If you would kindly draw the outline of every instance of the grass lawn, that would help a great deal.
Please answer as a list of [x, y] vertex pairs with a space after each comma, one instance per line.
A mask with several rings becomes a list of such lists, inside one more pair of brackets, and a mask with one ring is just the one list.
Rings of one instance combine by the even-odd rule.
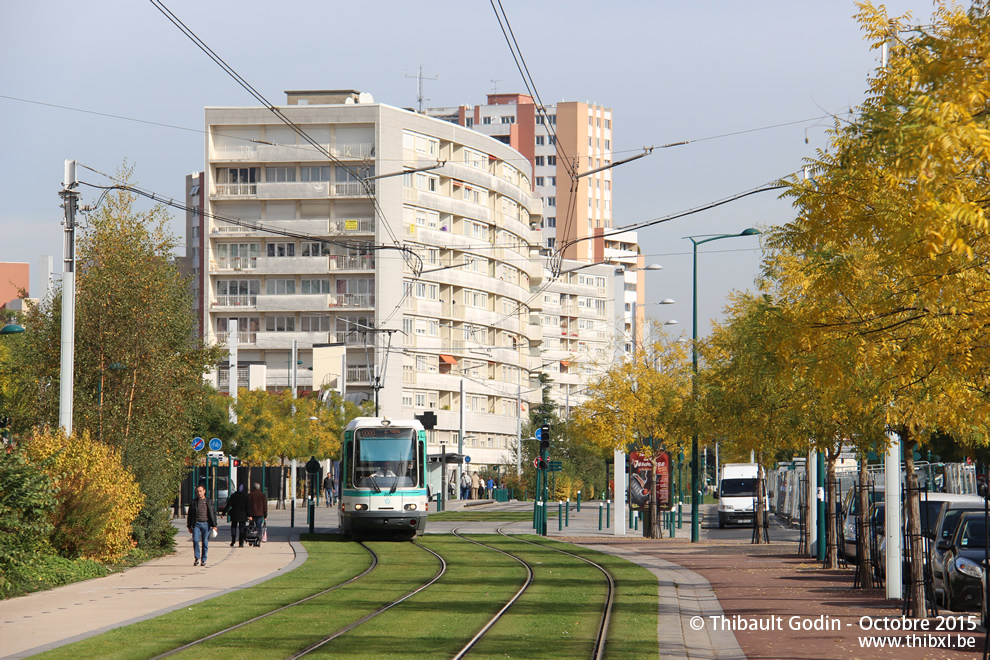
[[[532, 511], [490, 511], [466, 509], [457, 511], [448, 511], [429, 514], [429, 521], [478, 521], [501, 522], [514, 522], [532, 520], [533, 516]], [[554, 518], [558, 515], [555, 510], [549, 513], [549, 518]]]
[[65, 658], [73, 660], [84, 658], [148, 658], [325, 589], [359, 574], [370, 565], [370, 555], [358, 545], [350, 542], [343, 536], [321, 535], [303, 535], [302, 539], [309, 555], [305, 564], [290, 572], [248, 589], [239, 590], [156, 618], [113, 630], [103, 634], [35, 656], [39, 658]]
[[[613, 658], [657, 657], [657, 581], [651, 573], [625, 560], [534, 536], [525, 538], [542, 543], [538, 547], [501, 535], [471, 535], [475, 539], [521, 556], [534, 565], [535, 582], [471, 653], [476, 657], [557, 658], [588, 657], [605, 599], [605, 579], [597, 568], [547, 548], [555, 545], [605, 565], [617, 581], [617, 593], [606, 651]], [[454, 536], [429, 534], [418, 542], [445, 557], [449, 570], [438, 582], [394, 608], [317, 650], [313, 655], [355, 658], [404, 657], [411, 658], [450, 658], [515, 594], [525, 579], [525, 569], [515, 560]], [[336, 535], [303, 535], [303, 542], [310, 556], [302, 567], [266, 582], [42, 654], [46, 658], [148, 658], [345, 581], [367, 568], [371, 558], [359, 545]], [[184, 651], [179, 657], [226, 657], [237, 653], [262, 658], [282, 658], [357, 620], [429, 580], [440, 567], [436, 558], [410, 542], [368, 542], [379, 557], [379, 566], [364, 579]]]

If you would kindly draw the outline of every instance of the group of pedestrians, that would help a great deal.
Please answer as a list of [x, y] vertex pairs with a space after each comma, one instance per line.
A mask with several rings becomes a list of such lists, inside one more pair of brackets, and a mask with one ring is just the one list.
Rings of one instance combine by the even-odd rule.
[[[237, 491], [229, 497], [225, 507], [220, 511], [220, 515], [229, 515], [231, 523], [231, 548], [239, 541], [239, 548], [244, 546], [246, 538], [248, 520], [253, 521], [258, 534], [263, 534], [265, 519], [268, 515], [268, 500], [258, 483], [254, 483], [250, 494], [245, 493], [244, 484], [240, 484]], [[209, 540], [217, 535], [218, 517], [212, 501], [206, 497], [206, 488], [200, 484], [196, 489], [196, 498], [190, 506], [187, 515], [187, 528], [192, 536], [194, 551], [194, 566], [206, 567]]]
[[484, 499], [493, 497], [497, 483], [490, 477], [486, 480], [478, 475], [476, 471], [469, 474], [466, 470], [461, 474], [460, 485], [460, 499], [464, 500], [471, 499]]

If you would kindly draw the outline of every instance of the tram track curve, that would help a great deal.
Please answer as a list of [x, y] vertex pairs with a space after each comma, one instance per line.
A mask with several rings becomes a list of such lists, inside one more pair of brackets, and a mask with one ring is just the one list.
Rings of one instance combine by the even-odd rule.
[[275, 609], [198, 639], [155, 656], [150, 660], [158, 660], [181, 652], [234, 631], [243, 627], [314, 599], [353, 583], [370, 574], [378, 565], [379, 559], [377, 554], [363, 543], [357, 543], [371, 555], [371, 564], [361, 573], [345, 581], [323, 590], [287, 604]]
[[440, 568], [430, 580], [413, 590], [355, 621], [343, 627], [292, 655], [288, 656], [288, 660], [294, 660], [303, 657], [381, 614], [424, 590], [435, 583], [443, 576], [447, 569], [447, 563], [441, 555], [422, 545], [413, 541], [413, 545], [433, 555], [440, 561]]

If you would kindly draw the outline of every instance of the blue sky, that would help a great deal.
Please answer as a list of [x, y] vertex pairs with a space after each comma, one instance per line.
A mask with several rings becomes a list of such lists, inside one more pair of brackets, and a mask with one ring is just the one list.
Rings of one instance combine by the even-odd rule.
[[[614, 224], [623, 226], [688, 210], [759, 186], [799, 170], [803, 159], [824, 146], [829, 119], [723, 137], [727, 134], [839, 113], [858, 103], [878, 62], [853, 18], [853, 2], [709, 1], [615, 2], [501, 0], [544, 102], [589, 101], [613, 108], [616, 152], [689, 140], [691, 144], [654, 151], [653, 155], [615, 169]], [[98, 3], [34, 0], [0, 7], [0, 95], [195, 129], [190, 131], [121, 120], [0, 98], [0, 261], [30, 261], [33, 296], [40, 292], [40, 254], [52, 255], [60, 271], [62, 237], [59, 199], [64, 159], [73, 158], [100, 171], [113, 172], [124, 160], [135, 166], [138, 183], [165, 196], [182, 198], [184, 176], [204, 167], [203, 106], [254, 105], [253, 99], [188, 40], [148, 1], [102, 0]], [[345, 3], [293, 0], [284, 3], [166, 1], [166, 5], [272, 103], [284, 103], [284, 90], [342, 88], [369, 91], [377, 101], [400, 107], [416, 106], [416, 68], [438, 80], [424, 82], [428, 106], [477, 104], [491, 91], [525, 91], [489, 2], [462, 1]], [[747, 227], [782, 223], [794, 216], [789, 203], [768, 192], [639, 232], [647, 263], [660, 263], [665, 269], [648, 274], [648, 303], [673, 297], [676, 306], [648, 306], [648, 313], [662, 320], [678, 319], [674, 330], [691, 334], [691, 256], [688, 235], [738, 232]], [[699, 265], [699, 325], [704, 335], [710, 318], [719, 316], [729, 290], [750, 288], [760, 265], [757, 238], [718, 241], [703, 247]], [[928, 22], [932, 4], [918, 0], [886, 2], [890, 14], [914, 11], [915, 22]], [[181, 236], [185, 221], [177, 211], [173, 230]], [[87, 190], [83, 203], [96, 200]]]

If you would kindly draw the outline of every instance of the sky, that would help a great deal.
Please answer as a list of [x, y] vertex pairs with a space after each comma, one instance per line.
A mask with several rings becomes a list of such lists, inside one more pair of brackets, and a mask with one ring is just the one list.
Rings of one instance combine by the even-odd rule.
[[[500, 0], [543, 102], [586, 101], [612, 108], [614, 160], [648, 147], [690, 141], [614, 169], [613, 214], [616, 227], [667, 217], [748, 191], [799, 171], [805, 160], [824, 147], [833, 116], [858, 105], [880, 61], [853, 17], [857, 10], [853, 2], [623, 0], [619, 2]], [[5, 157], [0, 162], [0, 261], [29, 261], [32, 297], [43, 292], [41, 255], [53, 255], [56, 273], [61, 270], [62, 236], [60, 198], [65, 159], [72, 159], [101, 172], [113, 173], [125, 162], [135, 167], [135, 182], [168, 198], [183, 199], [185, 175], [204, 169], [204, 106], [257, 106], [252, 97], [177, 30], [150, 1], [102, 0], [98, 3], [34, 0], [0, 6], [0, 139]], [[164, 4], [269, 101], [281, 105], [289, 89], [355, 89], [371, 93], [376, 101], [399, 107], [416, 107], [418, 67], [422, 66], [427, 107], [479, 104], [492, 92], [526, 92], [490, 2], [464, 0], [347, 2], [291, 0], [281, 3], [169, 0]], [[661, 321], [678, 320], [668, 330], [691, 335], [692, 259], [690, 236], [732, 233], [784, 223], [795, 217], [794, 208], [776, 192], [766, 192], [641, 230], [638, 238], [647, 263], [664, 267], [647, 273], [647, 315]], [[699, 248], [698, 282], [699, 334], [704, 336], [734, 290], [751, 290], [762, 260], [758, 236], [714, 241]], [[885, 4], [890, 15], [913, 13], [913, 23], [928, 23], [933, 4], [922, 0], [892, 0]], [[175, 210], [172, 230], [183, 239], [184, 215]], [[107, 180], [83, 168], [79, 179], [103, 185]], [[98, 195], [84, 187], [81, 203], [94, 203]], [[653, 304], [670, 297], [675, 305]]]

